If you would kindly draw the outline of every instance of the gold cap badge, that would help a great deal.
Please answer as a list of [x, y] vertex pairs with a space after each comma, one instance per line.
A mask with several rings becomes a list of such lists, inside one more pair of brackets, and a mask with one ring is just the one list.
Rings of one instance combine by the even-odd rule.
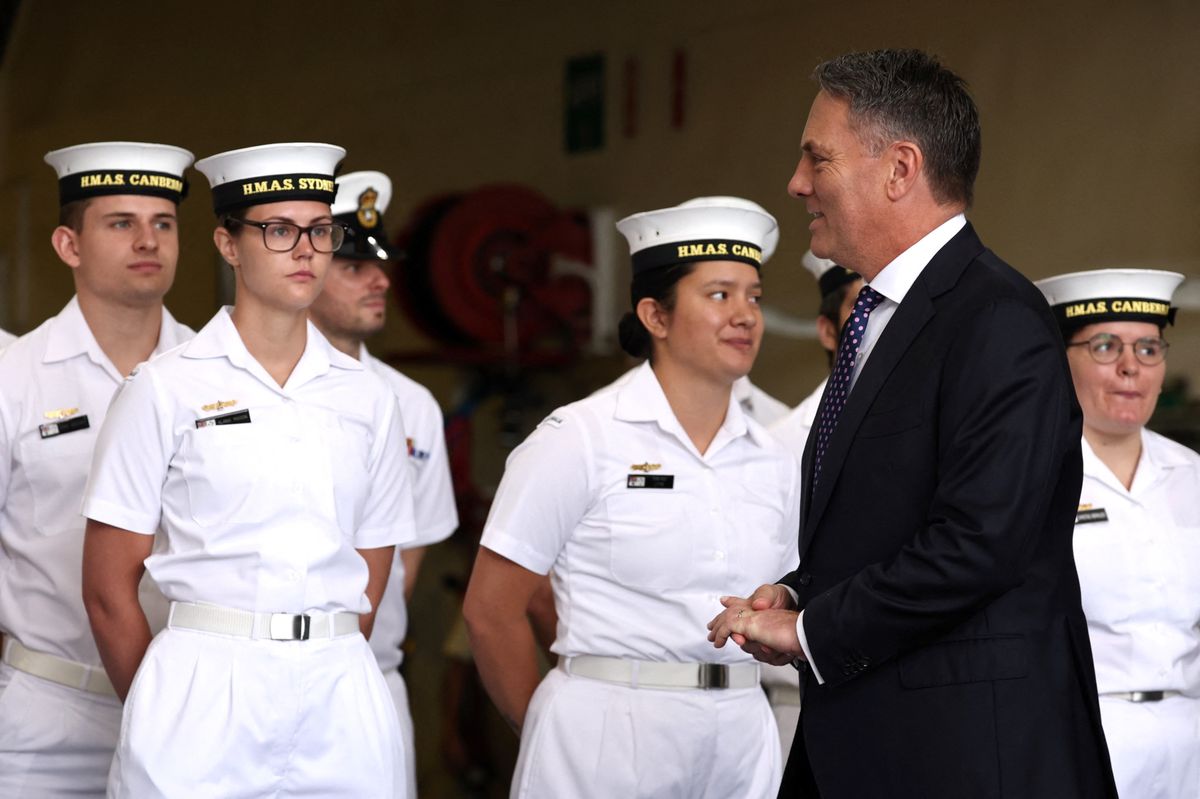
[[379, 221], [379, 216], [375, 207], [378, 197], [378, 192], [373, 188], [368, 187], [359, 197], [359, 207], [356, 214], [358, 221], [363, 228], [372, 228], [376, 227]]

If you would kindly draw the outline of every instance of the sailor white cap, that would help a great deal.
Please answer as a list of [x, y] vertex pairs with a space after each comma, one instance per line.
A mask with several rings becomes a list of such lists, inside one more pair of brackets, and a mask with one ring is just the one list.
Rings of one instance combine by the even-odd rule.
[[387, 260], [391, 257], [383, 227], [383, 217], [392, 195], [392, 184], [387, 175], [378, 171], [359, 171], [342, 175], [337, 178], [337, 198], [332, 207], [332, 212], [337, 220], [347, 225], [348, 233], [336, 255], [340, 257], [352, 259]]
[[177, 203], [187, 194], [187, 183], [183, 176], [194, 157], [188, 150], [165, 144], [133, 142], [98, 142], [77, 145], [48, 152], [44, 157], [45, 162], [55, 169], [59, 179], [60, 205], [96, 196], [136, 194], [163, 197]]
[[212, 187], [214, 210], [218, 215], [251, 206], [290, 200], [310, 200], [333, 204], [336, 195], [335, 170], [346, 153], [345, 148], [325, 143], [279, 143], [243, 148], [221, 153], [199, 160], [195, 165], [208, 179]]
[[779, 229], [775, 218], [758, 204], [738, 197], [715, 196], [696, 198], [673, 207], [634, 214], [619, 221], [616, 226], [629, 242], [634, 273], [663, 266], [685, 262], [709, 260], [728, 260], [741, 261], [759, 267], [771, 257], [779, 241]]
[[1170, 304], [1174, 292], [1185, 276], [1176, 272], [1142, 269], [1113, 268], [1070, 273], [1040, 280], [1035, 283], [1045, 296], [1064, 331], [1074, 330], [1093, 323], [1111, 321], [1141, 321], [1163, 326], [1173, 323], [1175, 311]]

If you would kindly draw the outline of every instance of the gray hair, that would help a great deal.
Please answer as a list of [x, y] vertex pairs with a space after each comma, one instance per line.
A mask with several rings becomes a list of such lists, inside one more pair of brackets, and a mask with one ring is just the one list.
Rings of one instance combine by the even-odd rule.
[[981, 157], [981, 133], [978, 112], [963, 79], [942, 65], [935, 57], [918, 50], [906, 49], [850, 53], [820, 64], [813, 73], [813, 78], [828, 95], [848, 102], [851, 123], [863, 143], [877, 156], [891, 141], [912, 140], [921, 148], [934, 197], [940, 202], [956, 202], [970, 206]]

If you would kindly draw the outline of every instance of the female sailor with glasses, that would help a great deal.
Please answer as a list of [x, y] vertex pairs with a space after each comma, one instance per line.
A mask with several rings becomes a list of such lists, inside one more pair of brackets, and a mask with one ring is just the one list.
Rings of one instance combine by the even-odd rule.
[[[139, 367], [117, 394], [101, 432], [85, 500], [84, 599], [103, 662], [125, 706], [122, 732], [109, 781], [109, 796], [404, 796], [406, 779], [395, 708], [366, 641], [391, 567], [393, 547], [414, 537], [404, 431], [394, 395], [380, 379], [330, 345], [307, 320], [307, 309], [317, 296], [345, 230], [330, 216], [335, 187], [332, 175], [345, 150], [324, 144], [276, 144], [223, 153], [196, 163], [213, 185], [217, 249], [236, 274], [236, 304], [220, 310], [193, 340]], [[152, 641], [135, 596], [143, 564], [172, 603], [168, 627]]]
[[1109, 269], [1057, 276], [1037, 283], [1056, 312], [1065, 339], [1073, 381], [1084, 416], [1083, 482], [1075, 529], [1074, 549], [1095, 664], [1102, 717], [1120, 795], [1148, 799], [1181, 799], [1200, 795], [1200, 455], [1145, 428], [1163, 387], [1167, 346], [1162, 329], [1173, 321], [1172, 295], [1184, 275], [1153, 270]]

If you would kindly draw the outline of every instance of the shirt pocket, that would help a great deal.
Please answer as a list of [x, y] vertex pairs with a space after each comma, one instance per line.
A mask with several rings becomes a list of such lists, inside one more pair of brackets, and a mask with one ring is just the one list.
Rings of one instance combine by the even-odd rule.
[[367, 423], [355, 419], [323, 413], [318, 421], [322, 439], [313, 442], [310, 488], [312, 492], [308, 499], [314, 509], [322, 515], [335, 519], [344, 537], [349, 537], [357, 528], [364, 514], [367, 498], [370, 490], [391, 491], [399, 490], [396, 486], [373, 485], [370, 477], [369, 462], [372, 437]]
[[48, 536], [79, 530], [83, 523], [80, 510], [95, 441], [95, 431], [90, 429], [62, 434], [43, 439], [39, 437], [28, 440], [22, 454], [22, 465], [30, 487], [34, 531], [41, 535]]
[[257, 422], [199, 428], [186, 431], [177, 458], [187, 491], [190, 513], [193, 520], [202, 527], [214, 527], [234, 523], [257, 523], [269, 518], [272, 503], [266, 493], [270, 491], [270, 478], [277, 475], [278, 466], [276, 462], [277, 442], [273, 442]]
[[798, 546], [799, 529], [785, 529], [785, 513], [777, 498], [773, 501], [766, 491], [761, 493], [746, 488], [735, 511], [734, 527], [737, 533], [737, 545], [730, 548], [740, 576], [754, 583], [753, 588], [757, 588], [759, 584], [774, 582], [783, 574], [789, 552]]
[[606, 511], [611, 531], [609, 565], [611, 574], [618, 583], [635, 588], [661, 590], [682, 588], [692, 579], [695, 544], [688, 518], [686, 495], [658, 489], [635, 489], [616, 492], [606, 499]]

